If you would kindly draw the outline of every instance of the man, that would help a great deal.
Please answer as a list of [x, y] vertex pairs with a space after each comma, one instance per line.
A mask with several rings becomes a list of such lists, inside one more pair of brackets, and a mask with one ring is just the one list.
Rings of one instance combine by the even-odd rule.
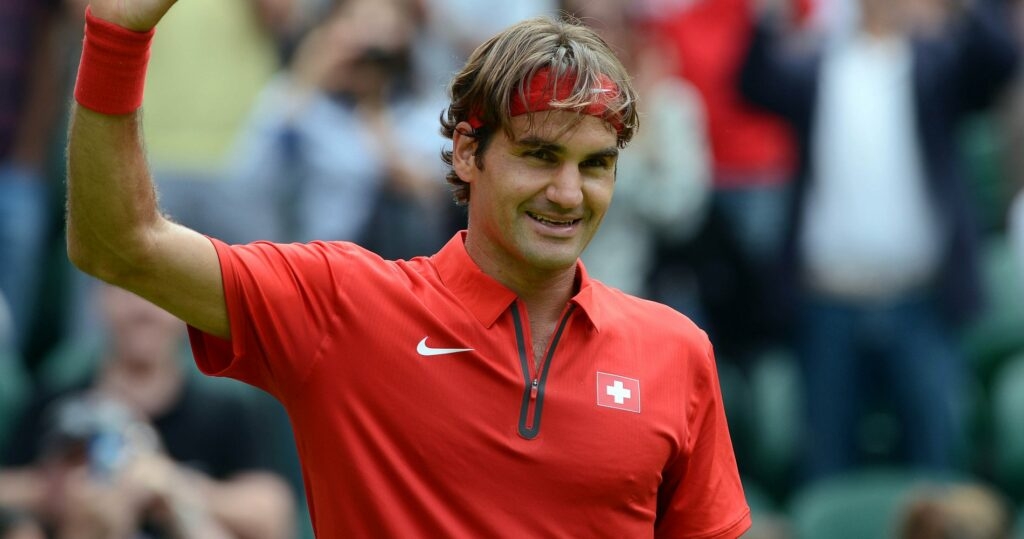
[[777, 22], [784, 1], [768, 0], [759, 3], [765, 15], [752, 40], [740, 81], [744, 93], [753, 102], [778, 114], [793, 126], [799, 142], [800, 167], [789, 210], [782, 285], [796, 308], [796, 350], [802, 367], [807, 401], [805, 468], [809, 480], [857, 467], [861, 457], [857, 441], [864, 399], [878, 396], [891, 406], [902, 425], [903, 462], [937, 471], [952, 467], [963, 432], [964, 368], [953, 334], [978, 308], [977, 228], [957, 146], [957, 126], [966, 113], [987, 106], [1012, 76], [1017, 56], [1004, 24], [1005, 1], [976, 1], [957, 15], [941, 0], [860, 0], [854, 26], [815, 47], [786, 47], [770, 23]]
[[188, 322], [197, 363], [206, 373], [237, 378], [269, 391], [288, 408], [300, 454], [314, 526], [319, 537], [738, 537], [750, 524], [723, 411], [711, 346], [703, 332], [669, 308], [626, 296], [590, 279], [578, 259], [611, 202], [617, 153], [629, 141], [636, 123], [635, 96], [620, 62], [589, 29], [539, 19], [517, 24], [479, 47], [451, 84], [452, 103], [442, 118], [442, 131], [454, 144], [444, 155], [457, 201], [469, 205], [468, 228], [432, 257], [390, 263], [348, 242], [228, 246], [170, 222], [160, 215], [142, 150], [137, 112], [149, 33], [173, 2], [166, 0], [94, 0], [89, 20], [69, 147], [68, 253], [81, 269], [151, 300]]
[[15, 351], [26, 354], [38, 302], [39, 275], [49, 239], [50, 209], [50, 184], [46, 172], [47, 159], [58, 115], [60, 95], [62, 91], [60, 33], [67, 8], [63, 0], [13, 0], [4, 2], [0, 8], [0, 86], [0, 293], [11, 313], [10, 329]]
[[180, 353], [184, 328], [180, 321], [153, 304], [124, 290], [104, 285], [96, 289], [105, 336], [97, 361], [89, 358], [93, 351], [76, 352], [76, 362], [94, 365], [95, 375], [39, 395], [21, 418], [8, 446], [0, 448], [0, 507], [9, 506], [34, 516], [59, 538], [134, 536], [145, 528], [145, 537], [280, 539], [293, 536], [294, 499], [286, 481], [272, 470], [271, 457], [256, 442], [263, 431], [257, 422], [268, 421], [237, 395], [202, 383], [188, 373]]

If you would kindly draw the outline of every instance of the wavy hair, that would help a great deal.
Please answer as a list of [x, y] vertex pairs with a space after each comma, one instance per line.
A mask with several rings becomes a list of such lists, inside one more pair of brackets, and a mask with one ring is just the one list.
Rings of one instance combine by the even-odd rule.
[[[457, 124], [475, 117], [483, 124], [466, 135], [478, 140], [476, 166], [483, 167], [482, 156], [493, 134], [500, 129], [512, 138], [510, 105], [515, 95], [525, 102], [528, 83], [541, 69], [550, 68], [552, 89], [558, 87], [559, 81], [568, 75], [573, 82], [572, 89], [567, 96], [550, 104], [555, 109], [582, 112], [599, 97], [606, 109], [605, 117], [622, 126], [617, 132], [617, 146], [624, 149], [638, 127], [637, 98], [625, 69], [606, 43], [592, 30], [584, 26], [576, 19], [555, 20], [548, 18], [534, 18], [517, 23], [486, 41], [472, 53], [464, 67], [453, 79], [449, 87], [450, 104], [441, 115], [441, 133], [452, 140]], [[452, 150], [443, 150], [442, 159], [450, 167], [445, 180], [451, 185], [455, 202], [460, 205], [469, 204], [469, 185], [454, 172]], [[610, 98], [602, 93], [603, 81], [611, 80], [619, 89]]]

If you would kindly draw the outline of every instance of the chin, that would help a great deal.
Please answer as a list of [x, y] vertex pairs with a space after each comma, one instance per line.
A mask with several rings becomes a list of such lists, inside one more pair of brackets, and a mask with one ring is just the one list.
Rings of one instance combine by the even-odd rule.
[[527, 256], [527, 260], [535, 267], [542, 270], [561, 270], [574, 267], [579, 257], [579, 251], [574, 250], [563, 252], [553, 252], [549, 251], [543, 252], [537, 252]]

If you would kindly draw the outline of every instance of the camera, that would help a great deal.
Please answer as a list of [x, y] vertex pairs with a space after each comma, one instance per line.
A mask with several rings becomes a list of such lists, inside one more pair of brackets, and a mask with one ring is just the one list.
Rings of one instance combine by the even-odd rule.
[[92, 474], [100, 479], [108, 480], [116, 475], [134, 455], [144, 452], [157, 450], [159, 446], [157, 433], [149, 424], [141, 420], [126, 406], [116, 400], [96, 394], [78, 394], [56, 401], [49, 411], [44, 446], [45, 454], [67, 461], [86, 464]]

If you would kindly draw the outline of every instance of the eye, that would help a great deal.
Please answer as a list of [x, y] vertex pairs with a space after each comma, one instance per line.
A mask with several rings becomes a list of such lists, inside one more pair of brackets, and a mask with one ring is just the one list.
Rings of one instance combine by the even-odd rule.
[[527, 157], [550, 163], [554, 163], [557, 159], [554, 153], [549, 150], [541, 148], [530, 150], [522, 154]]
[[610, 169], [613, 163], [612, 159], [605, 157], [600, 158], [594, 158], [586, 160], [581, 163], [581, 168], [587, 168]]

